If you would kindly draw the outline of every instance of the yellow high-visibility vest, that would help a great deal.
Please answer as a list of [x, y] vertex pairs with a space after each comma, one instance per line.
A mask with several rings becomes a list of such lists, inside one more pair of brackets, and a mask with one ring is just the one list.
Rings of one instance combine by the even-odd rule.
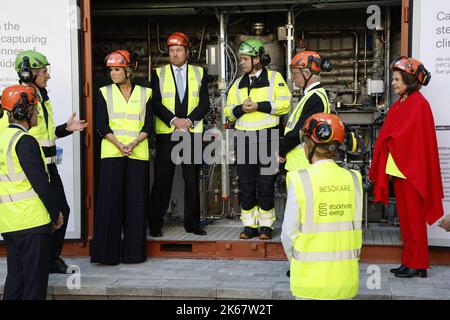
[[[290, 116], [284, 132], [285, 136], [289, 132], [293, 130], [301, 116], [305, 105], [308, 100], [312, 95], [317, 94], [320, 99], [321, 99], [324, 106], [324, 113], [330, 113], [330, 103], [328, 97], [324, 88], [314, 88], [309, 90], [306, 95], [302, 97], [300, 101]], [[286, 154], [286, 158], [285, 169], [288, 171], [296, 171], [301, 170], [306, 168], [310, 165], [303, 148], [302, 145], [298, 145], [293, 149]]]
[[8, 127], [9, 125], [8, 115], [6, 111], [5, 110], [2, 118], [0, 118], [0, 134], [2, 133], [4, 129]]
[[[291, 94], [287, 85], [280, 73], [271, 70], [267, 70], [269, 85], [268, 87], [252, 88], [249, 95], [247, 86], [239, 89], [239, 85], [243, 77], [238, 78], [231, 87], [228, 93], [226, 104], [224, 111], [227, 118], [232, 122], [236, 121], [235, 128], [239, 130], [252, 131], [260, 130], [274, 127], [278, 125], [280, 121], [280, 116], [288, 113], [290, 108]], [[258, 103], [259, 102], [269, 101], [272, 107], [271, 114], [258, 111], [244, 114], [237, 120], [232, 111], [236, 106], [241, 105], [250, 96], [252, 102]]]
[[[176, 85], [172, 75], [171, 66], [170, 64], [160, 68], [156, 68], [156, 72], [158, 76], [161, 95], [163, 105], [175, 115], [176, 93]], [[188, 79], [187, 80], [188, 92], [185, 93], [188, 95], [188, 110], [187, 115], [190, 115], [194, 109], [198, 106], [200, 99], [201, 82], [203, 77], [203, 68], [201, 67], [188, 64], [187, 75]], [[156, 134], [169, 134], [175, 131], [175, 127], [173, 124], [169, 127], [157, 116], [155, 114], [155, 130]], [[203, 133], [203, 120], [201, 120], [194, 124], [194, 128], [190, 128], [189, 131], [195, 133]]]
[[[55, 147], [55, 138], [56, 140], [54, 121], [52, 106], [50, 100], [46, 100], [42, 105], [41, 101], [38, 102], [38, 112], [39, 110], [37, 125], [29, 129], [28, 133], [37, 139], [41, 147]], [[51, 157], [46, 157], [45, 162], [47, 164], [56, 162], [56, 155]], [[46, 123], [43, 108], [43, 104], [47, 111], [48, 117], [48, 123]]]
[[[136, 139], [145, 123], [146, 109], [147, 102], [150, 98], [152, 93], [152, 89], [136, 85], [127, 103], [117, 85], [113, 84], [100, 88], [100, 90], [106, 102], [108, 111], [109, 125], [117, 140], [123, 144], [127, 145]], [[149, 154], [148, 139], [145, 139], [135, 147], [129, 158], [139, 160], [149, 161]], [[101, 145], [101, 158], [110, 158], [123, 157], [119, 149], [106, 139], [104, 138]]]
[[[4, 233], [18, 231], [37, 227], [51, 223], [50, 217], [42, 201], [33, 189], [19, 162], [16, 151], [16, 146], [19, 138], [27, 134], [18, 128], [6, 128], [0, 135], [0, 233]], [[41, 149], [41, 156], [44, 162], [44, 155]]]
[[359, 260], [362, 243], [362, 181], [359, 172], [341, 168], [334, 162], [324, 162], [311, 166], [304, 170], [288, 173], [288, 181], [292, 182], [299, 207], [300, 220], [299, 235], [294, 241], [291, 263], [290, 287], [293, 295], [300, 298], [329, 300], [336, 299], [348, 299], [353, 297], [358, 293], [359, 283]]

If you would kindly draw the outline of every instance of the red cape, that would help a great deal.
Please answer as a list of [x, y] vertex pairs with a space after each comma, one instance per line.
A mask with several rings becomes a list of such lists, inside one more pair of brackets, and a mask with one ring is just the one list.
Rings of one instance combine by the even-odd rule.
[[391, 153], [397, 166], [425, 201], [425, 213], [427, 223], [431, 225], [437, 221], [444, 213], [442, 202], [444, 196], [442, 184], [434, 120], [429, 103], [420, 92], [416, 91], [409, 96], [404, 102], [397, 101], [390, 109], [376, 141], [372, 163], [369, 174], [369, 178], [374, 184], [374, 202], [380, 201], [386, 204], [388, 200], [388, 185], [389, 177], [386, 173], [386, 165], [389, 151]]

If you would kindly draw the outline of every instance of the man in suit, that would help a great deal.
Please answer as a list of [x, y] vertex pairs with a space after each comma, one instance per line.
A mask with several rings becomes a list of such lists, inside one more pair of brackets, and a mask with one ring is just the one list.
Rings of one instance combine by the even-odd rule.
[[150, 234], [154, 237], [162, 237], [163, 216], [169, 205], [176, 160], [172, 158], [172, 150], [178, 143], [179, 132], [183, 132], [183, 141], [190, 149], [191, 157], [185, 157], [181, 162], [185, 184], [184, 225], [186, 231], [199, 235], [206, 235], [206, 232], [200, 225], [199, 171], [201, 163], [194, 163], [194, 141], [202, 141], [194, 138], [194, 136], [203, 134], [203, 118], [210, 108], [207, 84], [207, 74], [201, 67], [188, 64], [189, 50], [189, 39], [184, 33], [176, 32], [168, 37], [167, 42], [169, 53], [170, 64], [156, 69], [152, 76], [152, 105], [155, 118], [156, 143], [155, 180], [151, 196], [151, 209], [149, 218]]

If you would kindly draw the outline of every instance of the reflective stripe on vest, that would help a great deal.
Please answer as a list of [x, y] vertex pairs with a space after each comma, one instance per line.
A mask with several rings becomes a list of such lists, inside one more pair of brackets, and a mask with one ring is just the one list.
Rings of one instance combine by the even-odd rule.
[[[151, 89], [135, 85], [128, 102], [125, 101], [119, 88], [115, 85], [110, 85], [100, 89], [101, 93], [105, 99], [106, 103], [109, 121], [109, 125], [114, 135], [121, 143], [126, 144], [130, 143], [139, 136], [141, 130], [145, 123], [147, 108], [147, 102], [151, 95]], [[129, 158], [145, 161], [149, 159], [148, 140], [146, 139], [136, 146]], [[123, 157], [119, 150], [110, 142], [106, 139], [102, 139], [101, 158], [108, 158]]]
[[[161, 100], [164, 107], [165, 107], [175, 115], [176, 93], [176, 85], [170, 69], [171, 65], [170, 64], [163, 67], [155, 69], [159, 78], [159, 85], [161, 96]], [[194, 109], [198, 106], [200, 94], [203, 71], [201, 67], [188, 64], [187, 68], [187, 78], [186, 80], [188, 92], [184, 93], [187, 95], [188, 105], [187, 115], [190, 115]], [[155, 130], [157, 134], [167, 134], [171, 133], [175, 130], [175, 126], [168, 127], [159, 117], [155, 116]], [[194, 123], [194, 128], [189, 129], [190, 132], [200, 133], [203, 132], [203, 120]]]
[[293, 250], [293, 258], [299, 261], [306, 262], [327, 262], [347, 260], [359, 259], [360, 255], [360, 249], [353, 250], [344, 251], [328, 252], [300, 252], [296, 250]]
[[51, 156], [53, 157], [46, 157], [45, 159], [45, 163], [47, 164], [51, 164], [56, 163], [57, 157], [55, 156]]
[[30, 191], [25, 191], [20, 193], [9, 195], [1, 195], [0, 198], [0, 203], [4, 203], [15, 202], [26, 199], [31, 198], [38, 197], [37, 193], [33, 190], [28, 190]]

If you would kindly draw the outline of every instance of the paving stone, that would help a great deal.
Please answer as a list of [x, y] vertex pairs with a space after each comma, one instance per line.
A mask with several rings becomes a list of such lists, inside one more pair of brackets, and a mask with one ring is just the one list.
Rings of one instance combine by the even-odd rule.
[[391, 288], [393, 299], [398, 300], [410, 299], [427, 300], [446, 300], [450, 299], [450, 292], [449, 290], [433, 288], [413, 288], [407, 287], [409, 288]]
[[221, 283], [221, 281], [210, 281], [188, 280], [178, 280], [174, 281], [169, 281], [163, 286], [162, 291], [162, 297], [196, 297], [211, 298], [215, 299], [217, 296], [217, 288]]
[[131, 295], [119, 296], [113, 295], [115, 296], [108, 296], [107, 299], [110, 300], [141, 300], [139, 301], [146, 300], [161, 300], [161, 297], [143, 296], [135, 296]]
[[157, 297], [161, 297], [162, 293], [162, 287], [169, 281], [165, 280], [154, 280], [145, 278], [135, 279], [127, 279], [123, 278], [115, 281], [112, 285], [107, 288], [107, 296], [134, 296]]
[[392, 298], [392, 294], [390, 288], [369, 290], [370, 289], [364, 288], [360, 289], [358, 293], [352, 300], [391, 300]]
[[107, 296], [107, 288], [112, 285], [115, 279], [109, 278], [94, 278], [82, 277], [80, 283], [81, 289], [70, 289], [65, 285], [60, 284], [53, 286], [53, 292], [55, 296], [60, 295], [70, 295], [85, 296], [92, 295]]
[[108, 300], [108, 297], [105, 295], [54, 295], [54, 300]]
[[294, 295], [293, 297], [290, 288], [290, 284], [288, 283], [277, 283], [273, 289], [272, 293], [273, 297], [273, 299], [278, 300], [295, 300], [295, 299]]
[[276, 283], [272, 282], [223, 282], [217, 289], [217, 298], [219, 299], [223, 298], [240, 299], [272, 299], [272, 291]]

